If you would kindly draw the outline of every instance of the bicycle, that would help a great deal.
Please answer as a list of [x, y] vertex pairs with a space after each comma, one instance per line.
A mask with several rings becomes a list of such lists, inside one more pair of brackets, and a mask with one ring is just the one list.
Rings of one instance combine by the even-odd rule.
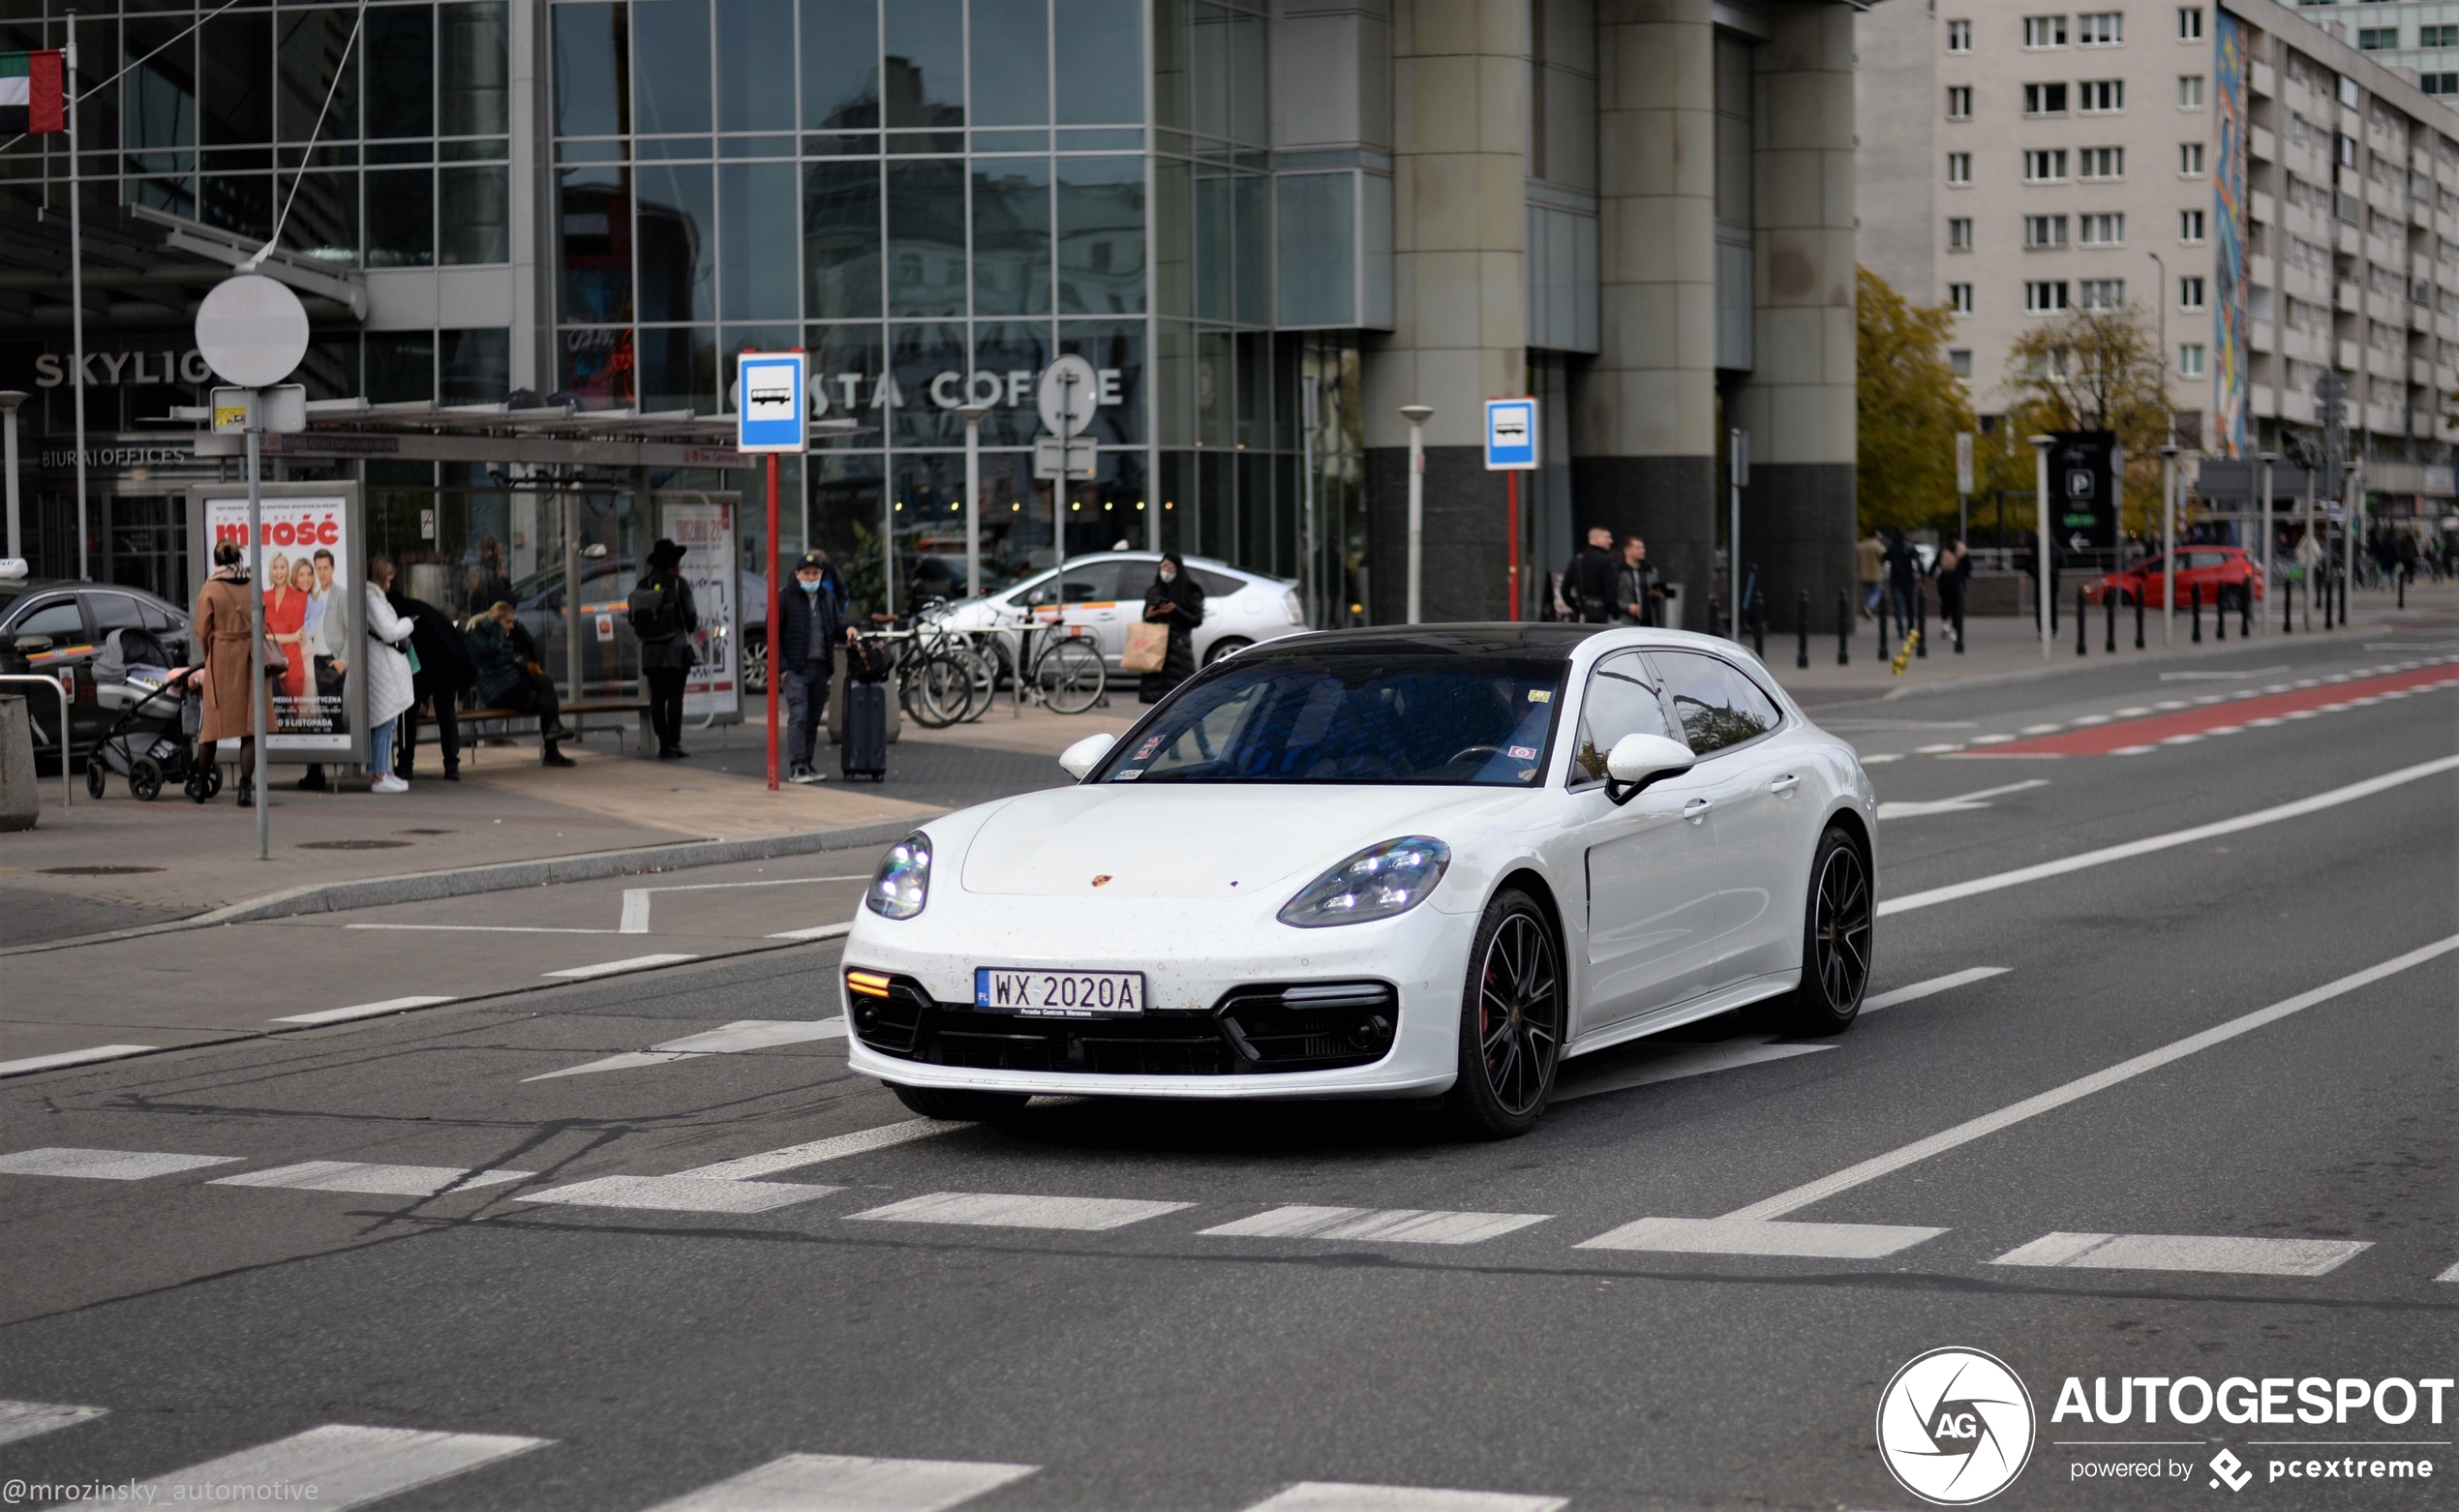
[[930, 621], [926, 616], [938, 605], [929, 602], [890, 629], [867, 633], [865, 640], [896, 643], [888, 678], [896, 683], [899, 704], [906, 715], [925, 728], [937, 729], [977, 717], [988, 705], [984, 657], [966, 636]]
[[1069, 716], [1086, 711], [1102, 702], [1107, 691], [1107, 666], [1093, 639], [1082, 627], [1050, 620], [1022, 630], [1027, 636], [1039, 634], [1040, 642], [1026, 659], [1021, 695], [1036, 705]]

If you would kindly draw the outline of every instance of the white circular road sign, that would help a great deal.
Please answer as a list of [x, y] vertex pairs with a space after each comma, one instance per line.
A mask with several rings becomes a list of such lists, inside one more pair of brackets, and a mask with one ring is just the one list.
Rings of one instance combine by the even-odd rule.
[[196, 321], [196, 337], [200, 354], [214, 373], [230, 384], [262, 389], [282, 382], [298, 367], [309, 343], [309, 320], [300, 300], [289, 287], [266, 276], [247, 274], [228, 279], [211, 288], [201, 303]]
[[1043, 374], [1038, 391], [1039, 411], [1047, 430], [1061, 437], [1074, 437], [1090, 424], [1096, 409], [1098, 376], [1088, 361], [1079, 355], [1070, 354], [1059, 356]]

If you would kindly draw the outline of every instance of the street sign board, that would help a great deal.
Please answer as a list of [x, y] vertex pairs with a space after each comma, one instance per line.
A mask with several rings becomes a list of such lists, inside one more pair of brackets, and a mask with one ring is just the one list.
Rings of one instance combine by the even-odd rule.
[[1098, 469], [1098, 456], [1094, 442], [1088, 439], [1046, 436], [1035, 438], [1033, 475], [1038, 480], [1096, 476]]
[[1090, 363], [1081, 356], [1071, 353], [1058, 356], [1042, 375], [1037, 394], [1039, 411], [1046, 427], [1057, 437], [1073, 437], [1083, 431], [1093, 419], [1099, 399], [1100, 378]]
[[2056, 432], [2050, 458], [2053, 504], [2052, 531], [2071, 550], [2112, 549], [2118, 544], [2118, 455], [2116, 435], [2110, 431]]
[[795, 350], [772, 352], [744, 351], [738, 355], [737, 398], [739, 452], [800, 453], [806, 450], [805, 353]]
[[223, 281], [206, 293], [196, 318], [195, 330], [198, 352], [212, 371], [232, 385], [263, 389], [289, 377], [305, 354], [309, 339], [309, 319], [297, 296], [288, 287], [262, 275], [245, 274]]
[[1960, 495], [1970, 495], [1974, 490], [1974, 440], [1972, 433], [1958, 433], [1956, 438], [1957, 492]]
[[1488, 470], [1533, 470], [1538, 468], [1536, 400], [1525, 398], [1490, 399], [1485, 404], [1485, 466]]
[[[293, 434], [306, 431], [306, 399], [303, 385], [278, 384], [259, 390], [260, 427], [264, 434]], [[215, 434], [234, 435], [246, 432], [250, 390], [236, 387], [217, 387], [210, 391], [212, 429]]]

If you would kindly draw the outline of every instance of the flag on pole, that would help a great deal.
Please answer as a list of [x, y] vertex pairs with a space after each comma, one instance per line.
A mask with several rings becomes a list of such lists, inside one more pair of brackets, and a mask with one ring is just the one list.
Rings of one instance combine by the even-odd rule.
[[58, 49], [0, 54], [0, 133], [45, 134], [65, 132], [64, 53]]

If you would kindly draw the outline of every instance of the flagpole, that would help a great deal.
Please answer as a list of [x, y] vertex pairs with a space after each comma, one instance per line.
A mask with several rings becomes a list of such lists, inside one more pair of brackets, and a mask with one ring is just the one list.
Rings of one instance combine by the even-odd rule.
[[86, 381], [81, 276], [81, 192], [76, 121], [75, 9], [66, 11], [67, 35], [63, 60], [63, 101], [70, 159], [69, 189], [70, 203], [73, 355], [72, 373], [78, 578], [90, 582], [85, 393]]

